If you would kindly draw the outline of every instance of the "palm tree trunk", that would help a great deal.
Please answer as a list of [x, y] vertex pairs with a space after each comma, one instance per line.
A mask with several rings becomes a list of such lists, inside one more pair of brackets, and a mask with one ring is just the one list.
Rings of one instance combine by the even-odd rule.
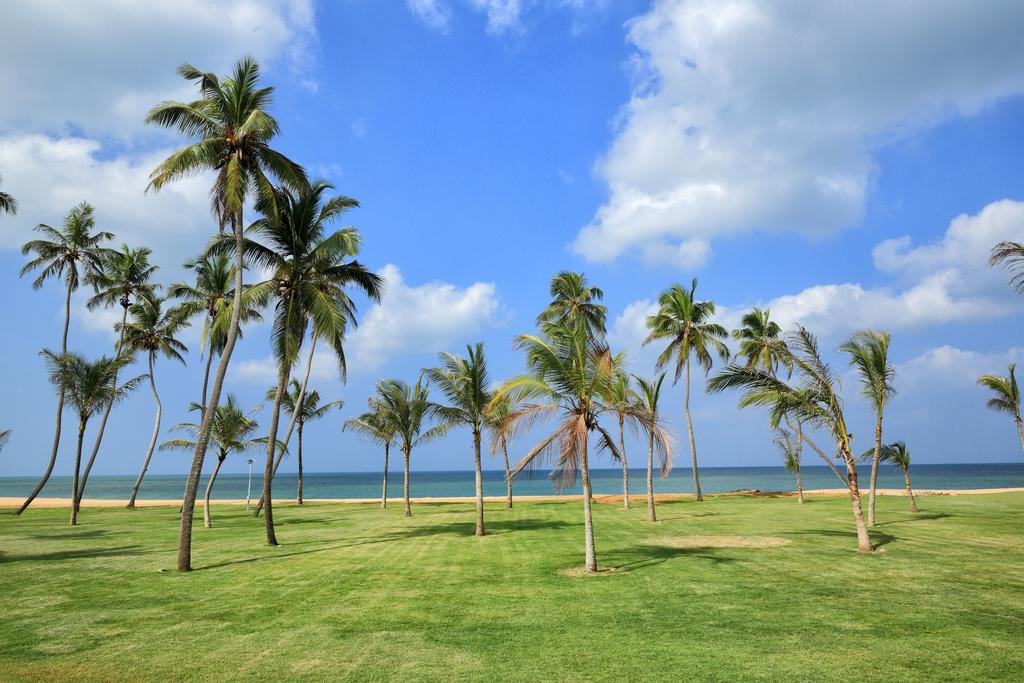
[[474, 456], [475, 478], [476, 512], [476, 526], [475, 535], [479, 537], [485, 535], [484, 520], [483, 493], [481, 451], [481, 438], [479, 428], [474, 425], [473, 434]]
[[505, 475], [507, 487], [507, 496], [506, 509], [513, 509], [513, 502], [512, 483], [510, 467], [507, 449], [507, 441], [503, 436], [501, 442], [503, 451]]
[[1019, 414], [1015, 416], [1016, 422], [1019, 438], [1021, 443], [1022, 451], [1024, 451], [1024, 422]]
[[297, 445], [298, 451], [297, 455], [298, 461], [297, 505], [303, 505], [303, 463], [302, 458], [303, 450], [303, 424], [300, 419], [297, 432]]
[[[211, 427], [214, 411], [206, 410], [204, 412], [183, 497], [178, 552], [178, 571], [191, 571], [191, 551], [192, 523], [196, 498]], [[243, 272], [243, 244], [242, 211], [240, 210], [231, 217], [235, 243], [235, 285], [232, 309], [225, 346], [221, 352], [208, 402], [218, 405], [223, 383], [238, 335], [239, 327], [239, 317], [242, 304]]]
[[799, 505], [804, 503], [804, 492], [802, 487], [801, 478], [800, 465], [798, 461], [796, 468], [796, 484], [798, 501]]
[[915, 513], [919, 512], [911, 486], [909, 476], [909, 471], [904, 469], [905, 486], [910, 506], [910, 511]]
[[654, 431], [652, 427], [649, 439], [649, 447], [647, 463], [647, 475], [646, 479], [647, 489], [647, 503], [648, 521], [653, 522], [657, 521], [656, 516], [653, 483], [653, 464], [654, 442]]
[[[62, 415], [65, 397], [62, 389], [59, 395], [58, 399], [54, 437], [50, 459], [46, 470], [39, 483], [17, 511], [15, 515], [20, 515], [34, 500], [46, 485], [53, 471], [58, 453], [61, 434]], [[65, 307], [65, 316], [63, 330], [61, 350], [62, 356], [67, 353], [67, 345], [70, 317], [70, 305], [72, 289], [70, 282], [66, 288]]]
[[798, 419], [796, 429], [798, 437], [799, 450], [797, 455], [796, 466], [797, 487], [798, 499], [799, 504], [804, 504], [804, 493], [801, 481], [801, 471], [800, 473], [803, 443], [803, 439], [802, 422]]
[[868, 528], [864, 519], [858, 482], [858, 476], [855, 462], [851, 453], [843, 453], [847, 468], [847, 478], [858, 540], [858, 552], [869, 552], [873, 550], [868, 532]]
[[387, 505], [388, 473], [389, 450], [390, 442], [385, 442], [385, 453], [383, 479], [381, 501], [380, 509], [386, 509]]
[[586, 435], [581, 442], [581, 468], [583, 495], [585, 538], [585, 570], [589, 573], [597, 573], [596, 551], [594, 537], [592, 515], [592, 494], [588, 461], [588, 439]]
[[[316, 345], [317, 338], [313, 335], [307, 362], [306, 371], [300, 389], [296, 404], [297, 409], [303, 402], [311, 370], [311, 365]], [[278, 454], [273, 466], [273, 476], [276, 476], [276, 472], [281, 464], [293, 430], [296, 424], [298, 410], [291, 417], [285, 437], [282, 441], [283, 445]], [[253, 511], [253, 516], [259, 516], [264, 504], [262, 496]]]
[[692, 468], [695, 490], [695, 501], [703, 501], [700, 485], [695, 440], [692, 419], [689, 406], [690, 390], [690, 364], [688, 358], [685, 364], [685, 380], [684, 409], [687, 425], [692, 461]]
[[80, 470], [83, 444], [83, 438], [86, 426], [86, 420], [80, 419], [77, 441], [75, 465], [73, 473], [72, 490], [72, 506], [70, 518], [70, 525], [73, 526], [77, 525], [77, 515], [79, 506], [78, 491], [79, 474]]
[[205, 528], [212, 528], [211, 514], [210, 509], [210, 502], [211, 494], [215, 480], [226, 457], [226, 453], [222, 449], [207, 485], [204, 496], [204, 524]]
[[629, 492], [629, 483], [628, 464], [624, 442], [624, 419], [620, 414], [619, 418], [620, 454], [622, 463], [623, 481], [623, 509], [630, 509]]
[[268, 434], [268, 443], [264, 474], [262, 500], [264, 501], [265, 513], [264, 517], [267, 545], [278, 545], [274, 527], [272, 509], [272, 495], [271, 491], [273, 474], [275, 450], [277, 450], [277, 434], [281, 405], [290, 372], [286, 364], [282, 362], [279, 370], [278, 381]]
[[[78, 499], [80, 503], [84, 496], [84, 492], [91, 469], [98, 454], [104, 434], [106, 424], [114, 403], [113, 395], [104, 410], [97, 431], [96, 439], [91, 453], [82, 475]], [[129, 306], [124, 303], [127, 299], [122, 302], [123, 313], [118, 340], [115, 350], [115, 359], [121, 359], [126, 322]], [[112, 387], [116, 391], [118, 370], [114, 368]]]
[[154, 374], [154, 353], [149, 353], [149, 372], [151, 387], [156, 404], [156, 414], [153, 432], [146, 456], [142, 468], [134, 485], [132, 491], [127, 507], [132, 508], [134, 507], [138, 492], [151, 460], [157, 442], [161, 422], [162, 410], [162, 405], [156, 388]]
[[879, 410], [877, 418], [875, 433], [875, 441], [870, 478], [870, 485], [868, 509], [868, 525], [872, 527], [876, 526], [876, 496], [878, 469], [880, 458], [882, 438], [882, 411]]
[[209, 376], [212, 363], [213, 354], [212, 347], [208, 352], [204, 371], [204, 375], [200, 405], [202, 409], [202, 414], [205, 415], [207, 395], [208, 392]]
[[410, 456], [409, 447], [403, 447], [404, 459], [404, 494], [405, 516], [408, 517], [412, 516], [410, 501], [410, 477], [409, 466]]

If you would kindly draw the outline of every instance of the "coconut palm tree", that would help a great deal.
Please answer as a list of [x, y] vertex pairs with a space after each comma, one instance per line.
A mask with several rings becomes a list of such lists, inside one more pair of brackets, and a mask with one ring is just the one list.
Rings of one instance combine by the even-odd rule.
[[[304, 396], [301, 395], [302, 386], [296, 379], [292, 379], [289, 385], [290, 389], [282, 396], [282, 407], [288, 414], [297, 416], [297, 446], [298, 468], [297, 505], [303, 504], [303, 432], [305, 423], [323, 418], [332, 410], [336, 408], [340, 410], [344, 404], [343, 400], [338, 400], [322, 404], [318, 390], [307, 390]], [[276, 395], [276, 387], [272, 387], [267, 391], [266, 400], [273, 400]]]
[[414, 386], [394, 378], [379, 382], [376, 389], [379, 412], [385, 432], [395, 434], [395, 439], [403, 452], [404, 470], [403, 497], [406, 517], [411, 516], [410, 491], [410, 460], [413, 449], [425, 443], [443, 437], [453, 425], [446, 422], [430, 425], [437, 419], [437, 406], [429, 400], [428, 389], [420, 378]]
[[436, 415], [446, 423], [468, 426], [472, 433], [474, 459], [476, 510], [475, 536], [485, 536], [481, 450], [481, 436], [486, 422], [485, 411], [493, 396], [482, 342], [474, 345], [467, 345], [467, 356], [463, 357], [450, 353], [439, 353], [440, 366], [424, 370], [427, 380], [438, 388], [448, 401], [448, 405], [437, 405]]
[[613, 358], [615, 369], [613, 380], [609, 386], [608, 403], [610, 409], [616, 414], [618, 421], [619, 452], [622, 469], [623, 487], [623, 509], [630, 509], [629, 490], [629, 479], [628, 462], [624, 439], [626, 417], [640, 408], [640, 397], [631, 385], [631, 379], [625, 368], [625, 358], [622, 353]]
[[[231, 76], [223, 79], [185, 63], [178, 70], [179, 75], [198, 86], [199, 98], [191, 102], [165, 101], [149, 111], [145, 122], [177, 130], [194, 141], [162, 161], [151, 174], [149, 188], [157, 191], [178, 180], [207, 170], [216, 174], [211, 193], [213, 214], [222, 230], [229, 222], [235, 241], [234, 298], [223, 344], [208, 401], [218, 406], [224, 380], [237, 338], [241, 318], [243, 286], [243, 208], [247, 200], [255, 199], [270, 211], [274, 200], [271, 178], [297, 191], [307, 184], [305, 173], [300, 166], [272, 148], [270, 144], [279, 131], [278, 122], [267, 112], [273, 92], [273, 87], [258, 87], [260, 68], [253, 59], [246, 57], [237, 63]], [[179, 536], [178, 571], [188, 571], [191, 567], [191, 532], [194, 509], [212, 418], [204, 414], [185, 488]]]
[[[13, 215], [17, 213], [17, 202], [13, 196], [5, 192], [0, 192], [0, 213], [7, 213]], [[2, 176], [0, 176], [0, 180], [2, 180]]]
[[145, 379], [145, 375], [137, 376], [118, 385], [116, 381], [118, 371], [130, 363], [130, 359], [104, 356], [92, 363], [81, 356], [73, 353], [58, 354], [44, 349], [41, 353], [48, 366], [50, 382], [65, 395], [65, 400], [77, 410], [79, 419], [76, 454], [72, 483], [72, 500], [70, 524], [76, 526], [80, 503], [81, 489], [79, 485], [84, 434], [89, 420], [102, 408], [123, 399]]
[[716, 309], [713, 302], [698, 300], [694, 297], [698, 280], [694, 279], [688, 292], [677, 284], [664, 291], [659, 298], [659, 311], [647, 319], [647, 326], [650, 331], [643, 345], [657, 341], [668, 340], [667, 344], [657, 359], [656, 368], [660, 371], [674, 361], [675, 366], [673, 384], [677, 383], [685, 372], [684, 409], [690, 445], [696, 500], [703, 500], [700, 486], [693, 424], [689, 405], [691, 356], [708, 373], [712, 366], [714, 353], [723, 361], [729, 361], [729, 349], [722, 340], [728, 335], [724, 327], [711, 321]]
[[506, 509], [513, 509], [513, 481], [508, 453], [508, 441], [513, 438], [515, 431], [515, 422], [512, 418], [514, 408], [511, 403], [508, 394], [492, 399], [485, 412], [485, 422], [492, 435], [490, 450], [493, 457], [500, 450], [503, 456], [505, 477], [507, 489]]
[[708, 392], [715, 393], [730, 389], [743, 390], [740, 407], [760, 406], [770, 408], [770, 425], [776, 429], [787, 415], [809, 425], [823, 429], [835, 440], [836, 449], [846, 468], [845, 477], [828, 456], [804, 433], [803, 440], [821, 457], [848, 489], [852, 507], [858, 542], [858, 550], [865, 552], [873, 550], [862, 510], [856, 460], [852, 453], [850, 442], [851, 438], [838, 391], [838, 383], [828, 365], [822, 360], [816, 338], [803, 327], [799, 327], [787, 337], [788, 364], [792, 366], [799, 382], [794, 384], [760, 368], [732, 363], [708, 380]]
[[[253, 238], [243, 239], [242, 247], [248, 262], [272, 274], [270, 278], [253, 286], [253, 298], [258, 301], [275, 300], [271, 342], [278, 368], [278, 381], [270, 421], [262, 500], [268, 544], [277, 545], [272, 516], [271, 482], [280, 460], [275, 462], [273, 444], [277, 442], [280, 410], [286, 387], [306, 334], [307, 327], [311, 327], [311, 352], [318, 340], [324, 340], [336, 357], [340, 376], [344, 380], [346, 372], [344, 340], [348, 324], [355, 324], [355, 306], [345, 289], [353, 285], [373, 300], [379, 300], [383, 281], [352, 258], [358, 254], [361, 238], [356, 228], [347, 227], [328, 234], [328, 225], [354, 204], [354, 200], [343, 196], [326, 199], [323, 195], [333, 187], [324, 181], [317, 181], [298, 195], [285, 188], [274, 189], [276, 210], [249, 226]], [[224, 239], [214, 244], [214, 250], [234, 247], [234, 240]], [[305, 379], [298, 395], [301, 403], [305, 388]], [[287, 445], [290, 434], [282, 441]]]
[[856, 367], [862, 386], [862, 395], [871, 403], [876, 416], [874, 456], [872, 460], [868, 510], [868, 526], [876, 526], [875, 508], [878, 466], [881, 452], [884, 408], [896, 391], [892, 383], [895, 376], [895, 369], [888, 357], [891, 336], [887, 331], [863, 330], [855, 333], [839, 348], [850, 356], [850, 365]]
[[[909, 475], [910, 461], [910, 454], [904, 441], [897, 441], [882, 447], [881, 458], [882, 462], [890, 463], [895, 465], [900, 469], [904, 476], [906, 494], [908, 499], [911, 512], [919, 512], [911, 486]], [[865, 457], [873, 453], [870, 451], [861, 457]]]
[[633, 376], [639, 389], [638, 394], [642, 411], [642, 422], [648, 438], [647, 478], [646, 476], [648, 522], [657, 522], [653, 483], [653, 471], [655, 456], [657, 456], [660, 464], [660, 477], [667, 477], [672, 465], [672, 450], [671, 441], [660, 411], [660, 396], [666, 373], [662, 372], [652, 379]]
[[567, 271], [561, 271], [551, 279], [550, 293], [552, 300], [537, 318], [537, 323], [542, 329], [547, 328], [546, 332], [555, 331], [565, 322], [570, 326], [583, 325], [591, 335], [604, 337], [608, 312], [604, 305], [597, 303], [603, 299], [603, 292], [600, 288], [590, 285], [583, 274]]
[[156, 387], [155, 376], [155, 362], [158, 355], [187, 364], [182, 354], [188, 352], [187, 346], [174, 337], [181, 329], [190, 325], [179, 309], [167, 309], [163, 306], [167, 300], [155, 296], [150, 299], [143, 299], [138, 303], [132, 305], [130, 309], [131, 320], [124, 329], [124, 340], [127, 354], [144, 353], [147, 359], [149, 380], [156, 407], [156, 411], [153, 431], [141, 469], [132, 490], [127, 507], [134, 507], [138, 492], [151, 460], [160, 430], [162, 411], [162, 404]]
[[391, 444], [396, 440], [396, 425], [388, 420], [383, 411], [383, 403], [378, 399], [370, 399], [369, 404], [371, 409], [354, 418], [347, 419], [342, 427], [342, 431], [355, 431], [383, 445], [384, 449], [384, 461], [381, 503], [380, 507], [384, 510], [387, 506], [389, 453]]
[[1024, 424], [1022, 420], [1020, 408], [1021, 397], [1015, 375], [1015, 363], [1010, 363], [1008, 369], [1008, 376], [1004, 377], [993, 375], [984, 375], [978, 378], [978, 384], [987, 387], [996, 395], [987, 401], [987, 407], [998, 412], [1003, 412], [1013, 417], [1016, 425], [1022, 449], [1024, 451]]
[[1002, 266], [1010, 273], [1009, 285], [1019, 294], [1024, 293], [1024, 244], [1012, 241], [1001, 241], [992, 248], [988, 263], [989, 267]]
[[[71, 210], [64, 220], [62, 231], [43, 224], [37, 225], [36, 230], [42, 234], [43, 238], [27, 242], [22, 248], [23, 255], [33, 254], [34, 258], [22, 267], [19, 277], [36, 270], [42, 270], [33, 283], [33, 288], [38, 289], [51, 277], [62, 277], [65, 285], [64, 323], [60, 354], [66, 354], [70, 319], [71, 296], [84, 281], [91, 281], [99, 273], [104, 255], [110, 251], [101, 244], [114, 238], [113, 234], [105, 231], [93, 232], [95, 223], [93, 207], [84, 202]], [[47, 483], [55, 465], [61, 437], [61, 423], [65, 396], [59, 392], [57, 406], [55, 431], [49, 462], [41, 480], [16, 513], [21, 514], [35, 499]]]
[[[97, 293], [86, 302], [89, 310], [117, 305], [122, 306], [122, 316], [119, 326], [114, 327], [118, 332], [118, 339], [115, 348], [115, 359], [124, 356], [124, 339], [127, 329], [126, 322], [128, 313], [134, 299], [136, 303], [146, 300], [152, 300], [158, 287], [150, 282], [157, 268], [149, 263], [150, 249], [144, 247], [136, 249], [123, 245], [121, 250], [108, 252], [102, 260], [101, 267], [92, 280]], [[83, 472], [78, 499], [83, 499], [88, 478], [99, 451], [108, 419], [114, 402], [113, 397], [101, 415], [93, 448]], [[115, 368], [111, 384], [116, 385], [117, 373]]]
[[773, 443], [779, 448], [786, 470], [795, 474], [796, 482], [797, 497], [800, 504], [804, 504], [804, 495], [801, 478], [802, 440], [795, 433], [786, 429], [778, 428]]
[[[261, 448], [266, 442], [265, 438], [250, 439], [250, 435], [259, 427], [253, 416], [262, 408], [258, 404], [247, 413], [243, 413], [235, 396], [228, 395], [226, 403], [217, 407], [213, 419], [210, 438], [218, 450], [216, 465], [208, 481], [204, 496], [204, 526], [212, 529], [210, 502], [213, 486], [223, 463], [230, 453], [243, 453]], [[196, 447], [194, 439], [171, 439], [160, 445], [160, 450], [175, 450], [192, 451]], [[182, 423], [172, 427], [171, 431], [185, 431], [196, 437], [202, 425], [191, 423]], [[190, 409], [203, 413], [201, 404], [193, 403]]]

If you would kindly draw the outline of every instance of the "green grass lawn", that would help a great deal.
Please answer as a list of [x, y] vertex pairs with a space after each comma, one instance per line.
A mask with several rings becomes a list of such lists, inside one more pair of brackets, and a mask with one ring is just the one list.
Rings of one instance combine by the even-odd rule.
[[832, 679], [891, 680], [1022, 678], [1024, 660], [1024, 494], [920, 497], [921, 513], [912, 515], [901, 498], [880, 499], [876, 554], [857, 554], [847, 499], [813, 499], [801, 508], [792, 498], [716, 497], [660, 505], [661, 523], [645, 523], [642, 506], [627, 512], [610, 505], [595, 505], [598, 560], [617, 571], [590, 578], [563, 575], [582, 564], [583, 533], [579, 501], [519, 503], [514, 511], [488, 505], [488, 537], [474, 538], [471, 504], [414, 504], [414, 518], [405, 519], [398, 503], [384, 512], [371, 505], [313, 504], [277, 507], [279, 548], [262, 545], [262, 526], [237, 507], [215, 507], [213, 530], [195, 529], [194, 573], [174, 573], [177, 528], [176, 508], [84, 510], [79, 529], [67, 528], [65, 510], [31, 510], [20, 518], [0, 511], [0, 680], [77, 679], [191, 679], [526, 680]]

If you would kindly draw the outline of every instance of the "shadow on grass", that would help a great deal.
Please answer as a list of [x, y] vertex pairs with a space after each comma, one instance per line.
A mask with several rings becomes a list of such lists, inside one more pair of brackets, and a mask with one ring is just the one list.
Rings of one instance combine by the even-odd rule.
[[[811, 535], [827, 537], [851, 539], [855, 547], [857, 536], [856, 531], [824, 530], [803, 530], [799, 531], [782, 532], [782, 535]], [[869, 534], [873, 547], [879, 548], [888, 544], [894, 540], [900, 540], [896, 537], [879, 531], [877, 530], [869, 530]]]
[[903, 519], [891, 520], [879, 523], [875, 526], [882, 526], [894, 524], [899, 524], [911, 522], [941, 519], [956, 516], [948, 513], [907, 513], [913, 516]]
[[125, 556], [134, 556], [154, 553], [161, 551], [144, 550], [138, 545], [131, 545], [111, 548], [96, 548], [72, 550], [64, 550], [51, 553], [45, 553], [18, 555], [13, 555], [0, 552], [0, 564], [31, 561], [52, 561]]
[[[669, 560], [681, 557], [692, 557], [709, 561], [716, 564], [735, 562], [737, 558], [708, 553], [713, 548], [675, 548], [657, 545], [645, 545], [628, 549], [610, 551], [605, 554], [606, 565], [618, 571], [628, 572], [659, 565]], [[620, 557], [628, 561], [623, 562]]]
[[126, 532], [112, 532], [103, 529], [85, 530], [80, 530], [73, 528], [69, 528], [63, 532], [40, 534], [32, 534], [27, 537], [32, 540], [63, 540], [93, 538], [114, 534], [122, 534]]

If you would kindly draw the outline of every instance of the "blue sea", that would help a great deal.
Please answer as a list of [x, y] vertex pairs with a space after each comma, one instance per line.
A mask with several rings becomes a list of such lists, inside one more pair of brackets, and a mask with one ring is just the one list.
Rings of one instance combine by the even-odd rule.
[[[910, 472], [914, 489], [969, 489], [1024, 487], [1024, 463], [990, 464], [915, 465]], [[702, 491], [709, 493], [754, 489], [765, 491], [792, 491], [795, 486], [793, 475], [781, 467], [707, 467], [700, 470]], [[343, 473], [304, 473], [304, 498], [378, 498], [381, 491], [381, 474], [360, 472]], [[411, 496], [416, 497], [440, 497], [471, 496], [475, 493], [473, 471], [412, 471], [411, 476]], [[89, 480], [86, 497], [100, 499], [128, 499], [135, 476], [92, 475]], [[153, 475], [146, 478], [139, 495], [140, 499], [176, 500], [182, 497], [185, 475]], [[514, 496], [550, 495], [559, 493], [546, 472], [537, 471], [531, 478], [524, 474], [514, 481]], [[245, 499], [248, 480], [247, 474], [221, 474], [215, 482], [214, 499]], [[667, 478], [654, 480], [657, 493], [693, 493], [693, 483], [690, 468], [676, 468]], [[835, 488], [843, 485], [826, 466], [806, 466], [801, 470], [804, 489]], [[621, 469], [592, 470], [593, 492], [600, 494], [616, 494], [622, 491]], [[0, 477], [0, 497], [26, 496], [39, 480], [33, 477]], [[281, 472], [274, 480], [275, 499], [295, 496], [297, 474]], [[54, 476], [40, 495], [46, 497], [70, 498], [70, 476]], [[502, 471], [484, 471], [484, 492], [488, 497], [506, 494]], [[903, 488], [902, 475], [895, 469], [884, 466], [880, 469], [879, 486], [885, 488]], [[630, 469], [630, 492], [643, 493], [646, 471]], [[401, 497], [402, 474], [399, 469], [389, 475], [389, 497]], [[258, 496], [261, 489], [261, 477], [254, 471], [251, 490]], [[560, 492], [564, 494], [582, 493], [578, 486]], [[861, 477], [862, 485], [866, 484], [868, 468], [864, 466]], [[205, 488], [205, 476], [200, 489], [200, 495]]]

